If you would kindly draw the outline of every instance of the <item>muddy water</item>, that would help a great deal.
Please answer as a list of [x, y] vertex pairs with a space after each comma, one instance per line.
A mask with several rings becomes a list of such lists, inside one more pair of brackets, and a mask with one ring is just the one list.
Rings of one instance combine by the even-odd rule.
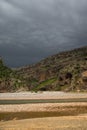
[[30, 100], [32, 99], [28, 100], [0, 100], [0, 105], [3, 105], [6, 104], [4, 105], [9, 104], [30, 104], [35, 103], [33, 104], [38, 103], [63, 103], [76, 102], [87, 102], [87, 98], [75, 98], [73, 99], [41, 99], [43, 100], [38, 99], [36, 100], [34, 99]]

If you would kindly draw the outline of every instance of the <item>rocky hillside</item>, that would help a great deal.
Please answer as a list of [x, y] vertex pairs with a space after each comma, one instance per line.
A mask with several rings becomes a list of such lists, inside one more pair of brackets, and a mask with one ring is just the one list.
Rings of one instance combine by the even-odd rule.
[[49, 57], [45, 59], [34, 65], [29, 66], [20, 68], [18, 68], [15, 70], [10, 69], [3, 64], [2, 59], [0, 59], [0, 92], [9, 91], [27, 90], [36, 91], [40, 90], [41, 91], [53, 90], [54, 91], [87, 91], [87, 47], [81, 47], [83, 48], [76, 49], [69, 51], [60, 53]]
[[28, 89], [31, 90], [37, 91], [39, 90], [44, 91], [48, 90], [63, 91], [86, 91], [87, 89], [87, 46], [85, 47], [80, 48], [65, 52], [60, 53], [49, 57], [34, 65], [21, 68], [17, 69], [17, 73], [23, 76], [23, 77], [27, 84]]
[[16, 72], [5, 66], [1, 58], [0, 59], [0, 92], [14, 92], [20, 89], [26, 88], [27, 87], [23, 85], [25, 84], [24, 81], [22, 81], [22, 79], [20, 75], [16, 74]]

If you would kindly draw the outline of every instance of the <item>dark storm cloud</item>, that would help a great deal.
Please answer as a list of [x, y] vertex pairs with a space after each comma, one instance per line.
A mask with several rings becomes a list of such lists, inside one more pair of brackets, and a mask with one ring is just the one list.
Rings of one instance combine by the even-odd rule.
[[61, 51], [74, 48], [77, 47], [87, 45], [87, 0], [31, 0], [0, 0], [0, 55], [3, 56], [6, 62], [9, 66], [19, 66], [34, 63], [40, 60], [41, 59], [58, 52]]

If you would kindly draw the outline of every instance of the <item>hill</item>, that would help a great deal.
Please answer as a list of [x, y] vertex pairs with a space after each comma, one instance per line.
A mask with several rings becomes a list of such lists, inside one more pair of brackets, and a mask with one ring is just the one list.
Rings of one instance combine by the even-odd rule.
[[21, 76], [16, 73], [16, 71], [12, 70], [13, 69], [6, 67], [8, 66], [5, 66], [1, 58], [0, 59], [0, 92], [14, 92], [21, 88], [24, 88], [22, 87], [27, 88], [24, 86], [24, 82], [22, 80]]
[[26, 81], [29, 90], [39, 91], [38, 90], [44, 91], [49, 90], [62, 91], [83, 91], [87, 90], [87, 46], [85, 47], [80, 48], [65, 52], [60, 53], [49, 57], [45, 59], [34, 65], [21, 68], [20, 67], [17, 71], [17, 73], [23, 76]]
[[[24, 90], [39, 91], [39, 90], [42, 91], [87, 91], [87, 46], [85, 47], [83, 47], [69, 51], [63, 52], [49, 57], [43, 60], [36, 64], [19, 68], [18, 68], [15, 70], [10, 69], [4, 66], [3, 67], [2, 61], [1, 59], [0, 68], [0, 91], [4, 89], [4, 90], [8, 91], [12, 91], [21, 90], [22, 87]], [[4, 85], [2, 85], [1, 86], [2, 80]], [[9, 80], [9, 85], [8, 83]], [[4, 67], [6, 68], [3, 68]], [[3, 81], [4, 80], [6, 81]]]

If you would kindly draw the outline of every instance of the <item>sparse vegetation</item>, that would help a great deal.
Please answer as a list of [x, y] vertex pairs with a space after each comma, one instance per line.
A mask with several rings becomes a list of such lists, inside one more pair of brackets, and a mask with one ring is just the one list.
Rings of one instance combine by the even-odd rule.
[[18, 89], [23, 86], [24, 83], [23, 82], [21, 79], [21, 76], [20, 75], [16, 73], [17, 72], [9, 68], [4, 65], [2, 59], [0, 59], [0, 92], [12, 91], [16, 91]]
[[51, 86], [51, 84], [55, 82], [57, 79], [55, 78], [51, 78], [53, 79], [49, 79], [42, 82], [38, 85], [36, 87], [35, 86], [33, 90], [36, 91], [40, 90], [41, 91], [46, 91], [46, 90], [51, 88], [47, 88], [47, 86]]

